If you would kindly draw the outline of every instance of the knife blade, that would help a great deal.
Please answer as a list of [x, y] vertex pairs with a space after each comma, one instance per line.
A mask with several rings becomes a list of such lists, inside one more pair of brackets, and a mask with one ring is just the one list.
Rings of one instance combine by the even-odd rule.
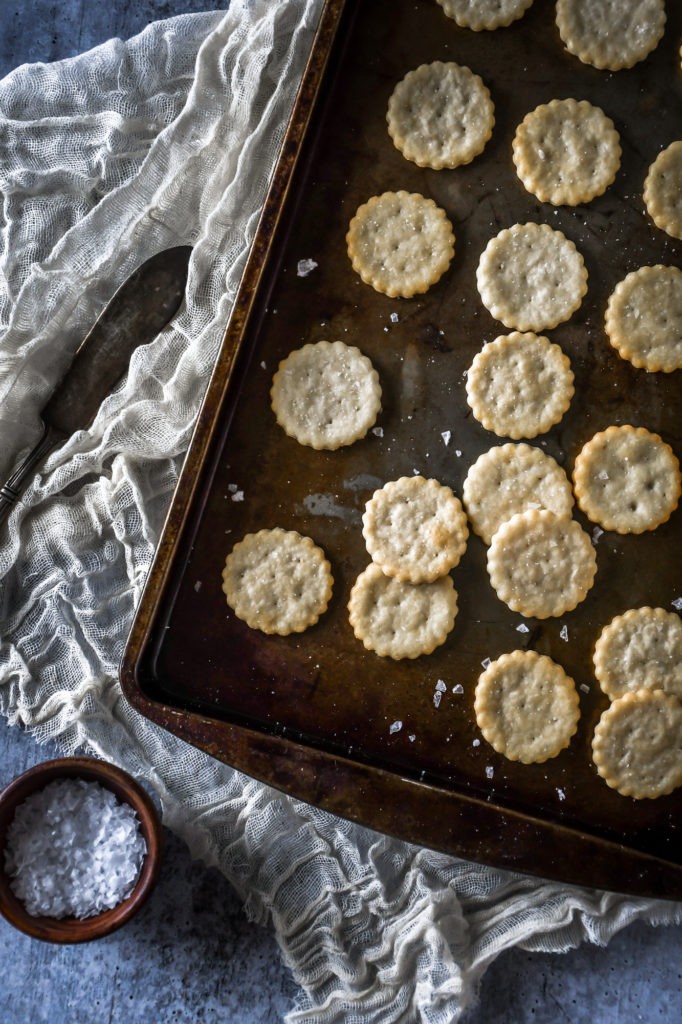
[[185, 292], [191, 246], [178, 246], [158, 253], [139, 266], [114, 294], [76, 351], [68, 368], [41, 412], [44, 429], [40, 439], [0, 489], [0, 524], [17, 500], [33, 469], [52, 449], [79, 430], [87, 429], [94, 419], [101, 404], [125, 375], [133, 353], [138, 346], [151, 342], [170, 321], [181, 306]]

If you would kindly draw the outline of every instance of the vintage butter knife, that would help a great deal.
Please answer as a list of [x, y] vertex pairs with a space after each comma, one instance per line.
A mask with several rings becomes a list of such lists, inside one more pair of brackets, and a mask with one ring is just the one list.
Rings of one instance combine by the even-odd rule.
[[102, 402], [125, 375], [133, 352], [139, 345], [151, 342], [178, 310], [184, 298], [191, 247], [179, 246], [158, 253], [140, 266], [121, 286], [110, 300], [77, 350], [69, 367], [41, 413], [44, 430], [37, 444], [14, 470], [0, 490], [0, 524], [18, 499], [34, 468], [48, 453], [78, 430], [85, 429], [91, 424]]

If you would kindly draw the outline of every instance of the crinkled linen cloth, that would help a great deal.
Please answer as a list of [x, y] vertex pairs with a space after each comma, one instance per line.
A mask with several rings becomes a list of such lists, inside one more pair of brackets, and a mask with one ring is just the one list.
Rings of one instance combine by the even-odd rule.
[[23, 723], [39, 741], [51, 738], [66, 752], [85, 749], [124, 767], [157, 792], [166, 825], [185, 838], [194, 855], [220, 868], [240, 892], [251, 917], [271, 924], [303, 995], [289, 1022], [454, 1022], [474, 999], [480, 977], [494, 956], [516, 943], [529, 950], [562, 951], [586, 939], [601, 943], [635, 918], [662, 923], [681, 919], [681, 907], [573, 889], [499, 872], [389, 839], [280, 795], [187, 746], [134, 713], [121, 694], [116, 669], [224, 329], [320, 9], [320, 0], [233, 0], [227, 11], [184, 16], [153, 24], [130, 42], [113, 41], [73, 60], [19, 68], [0, 83], [0, 190], [2, 197], [0, 305], [0, 468], [6, 470], [38, 434], [38, 411], [76, 344], [116, 285], [142, 260], [168, 244], [193, 243], [186, 309], [154, 342], [136, 351], [126, 383], [104, 402], [91, 430], [78, 433], [48, 458], [0, 533], [0, 708], [12, 723]]

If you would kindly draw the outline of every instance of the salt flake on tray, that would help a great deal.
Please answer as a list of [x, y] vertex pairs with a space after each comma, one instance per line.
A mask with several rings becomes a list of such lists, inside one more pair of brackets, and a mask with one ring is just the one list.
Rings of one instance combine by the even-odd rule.
[[568, 627], [564, 624], [561, 629], [559, 635], [563, 641], [568, 642], [569, 638], [568, 631]]
[[682, 611], [682, 597], [678, 597], [678, 598], [673, 599], [671, 603], [676, 610], [681, 611]]
[[402, 721], [396, 720], [390, 725], [389, 730], [389, 734], [394, 734], [398, 732], [402, 729], [403, 725]]
[[297, 276], [302, 277], [308, 276], [313, 270], [317, 268], [318, 264], [317, 262], [311, 259], [303, 259], [298, 261], [297, 268]]
[[450, 430], [446, 430], [441, 432], [441, 436], [446, 447], [449, 443], [452, 435]]
[[516, 630], [521, 633], [526, 634], [530, 632], [529, 627], [523, 623], [520, 624], [516, 626]]

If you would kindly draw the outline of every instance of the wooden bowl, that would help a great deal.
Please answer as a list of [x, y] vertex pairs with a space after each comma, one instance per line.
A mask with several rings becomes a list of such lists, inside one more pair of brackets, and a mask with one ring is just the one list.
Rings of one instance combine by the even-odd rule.
[[[86, 756], [51, 760], [35, 766], [13, 780], [0, 794], [0, 913], [16, 928], [35, 938], [55, 943], [78, 943], [92, 940], [111, 933], [129, 920], [146, 901], [158, 878], [162, 838], [160, 819], [156, 809], [148, 794], [129, 774], [111, 764]], [[29, 796], [44, 788], [48, 783], [64, 778], [77, 778], [97, 782], [114, 793], [120, 801], [129, 804], [137, 813], [147, 849], [139, 877], [131, 894], [115, 907], [90, 918], [55, 918], [31, 915], [13, 893], [5, 869], [5, 849], [7, 830], [13, 819], [17, 807]]]

